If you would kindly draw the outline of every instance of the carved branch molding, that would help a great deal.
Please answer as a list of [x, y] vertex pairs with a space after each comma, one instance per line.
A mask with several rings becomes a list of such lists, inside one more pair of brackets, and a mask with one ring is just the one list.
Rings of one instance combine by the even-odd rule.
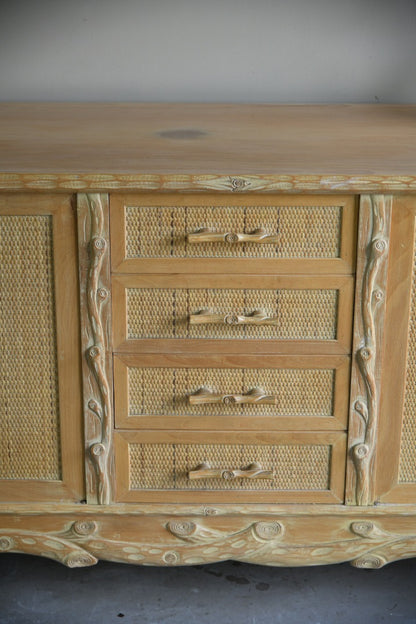
[[353, 411], [351, 455], [355, 470], [355, 502], [359, 505], [369, 505], [374, 503], [373, 481], [372, 477], [376, 448], [378, 422], [381, 360], [382, 356], [382, 340], [385, 306], [385, 293], [392, 200], [391, 196], [372, 195], [361, 197], [361, 236], [368, 238], [360, 240], [362, 247], [363, 265], [357, 275], [357, 280], [361, 279], [361, 293], [357, 293], [358, 306], [356, 317], [356, 333], [354, 349], [355, 359], [353, 370], [352, 397], [351, 403]]
[[83, 317], [83, 346], [87, 367], [84, 366], [84, 389], [85, 411], [94, 416], [97, 426], [89, 426], [86, 417], [86, 437], [88, 458], [94, 467], [96, 488], [96, 501], [100, 504], [109, 504], [111, 499], [112, 421], [111, 382], [111, 365], [107, 355], [109, 343], [108, 329], [110, 313], [109, 262], [109, 243], [106, 234], [108, 229], [105, 203], [107, 197], [97, 194], [79, 195], [78, 203], [80, 242], [81, 300], [81, 313]]
[[34, 191], [63, 190], [86, 192], [109, 191], [189, 191], [252, 192], [281, 192], [292, 193], [325, 192], [354, 192], [358, 193], [406, 191], [416, 191], [416, 176], [409, 175], [405, 176], [347, 175], [257, 175], [172, 174], [168, 175], [148, 174], [77, 174], [71, 173], [63, 174], [15, 173], [0, 173], [0, 189], [10, 191], [30, 190]]
[[[60, 532], [52, 533], [8, 528], [0, 529], [0, 552], [19, 552], [47, 557], [60, 562], [69, 567], [93, 566], [100, 559], [132, 563], [169, 566], [202, 564], [228, 560], [236, 560], [266, 565], [283, 566], [328, 564], [349, 561], [356, 568], [379, 568], [390, 562], [416, 555], [416, 534], [390, 533], [369, 520], [355, 520], [347, 524], [341, 519], [330, 533], [340, 536], [332, 540], [325, 531], [314, 531], [314, 539], [304, 544], [293, 531], [293, 518], [288, 526], [280, 519], [250, 521], [242, 528], [234, 531], [188, 518], [177, 518], [166, 521], [155, 519], [155, 524], [162, 523], [156, 529], [154, 541], [111, 539], [101, 534], [105, 529], [99, 519], [76, 520], [65, 525]], [[139, 518], [137, 534], [141, 534]]]

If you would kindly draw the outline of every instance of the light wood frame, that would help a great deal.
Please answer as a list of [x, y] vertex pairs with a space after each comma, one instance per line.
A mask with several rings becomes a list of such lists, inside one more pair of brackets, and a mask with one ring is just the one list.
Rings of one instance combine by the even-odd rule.
[[[199, 275], [136, 275], [116, 276], [112, 278], [113, 301], [113, 339], [114, 351], [120, 353], [155, 353], [159, 352], [172, 353], [221, 353], [248, 354], [252, 353], [306, 355], [341, 355], [350, 354], [351, 348], [353, 292], [354, 280], [348, 276], [311, 276], [237, 275], [233, 276], [219, 275], [205, 275], [202, 283]], [[261, 289], [338, 289], [337, 324], [337, 340], [285, 340], [203, 339], [127, 339], [127, 311], [126, 288], [172, 288]]]
[[[112, 251], [112, 273], [119, 273], [232, 273], [253, 274], [257, 273], [304, 274], [350, 274], [354, 272], [355, 264], [355, 246], [357, 222], [357, 204], [355, 196], [347, 195], [319, 195], [315, 196], [295, 195], [245, 195], [215, 194], [209, 193], [196, 196], [181, 193], [167, 194], [139, 194], [113, 194], [110, 198], [111, 243]], [[340, 239], [340, 258], [321, 259], [311, 258], [274, 258], [154, 258], [126, 258], [125, 208], [129, 205], [154, 207], [159, 205], [168, 206], [257, 206], [340, 206], [342, 211]]]
[[238, 444], [251, 444], [255, 445], [280, 444], [327, 445], [331, 447], [328, 490], [312, 490], [240, 491], [236, 490], [226, 491], [178, 490], [132, 490], [129, 486], [129, 444], [135, 443], [200, 444], [235, 444], [235, 434], [227, 432], [200, 431], [196, 432], [172, 431], [146, 431], [136, 432], [119, 430], [114, 433], [116, 476], [115, 502], [159, 502], [163, 501], [175, 503], [229, 503], [238, 502], [245, 503], [280, 502], [317, 503], [339, 503], [343, 501], [345, 476], [346, 434], [342, 432], [260, 432], [239, 432]]
[[[115, 428], [120, 429], [154, 429], [233, 430], [239, 431], [244, 430], [292, 430], [315, 431], [345, 430], [347, 425], [350, 366], [349, 358], [345, 356], [274, 356], [268, 355], [239, 357], [227, 355], [222, 356], [180, 355], [151, 355], [126, 355], [114, 356]], [[217, 368], [253, 368], [257, 369], [274, 368], [299, 369], [333, 369], [335, 374], [333, 392], [333, 416], [256, 416], [254, 412], [251, 417], [229, 416], [225, 407], [223, 416], [129, 416], [128, 395], [128, 367]]]
[[0, 196], [0, 215], [50, 215], [52, 219], [53, 258], [55, 301], [55, 314], [57, 354], [59, 416], [62, 474], [62, 481], [22, 480], [0, 480], [0, 500], [13, 501], [79, 501], [84, 499], [84, 483], [82, 429], [81, 383], [79, 337], [80, 325], [77, 301], [78, 297], [76, 234], [76, 222], [71, 195], [39, 195], [35, 197], [28, 195], [13, 194]]

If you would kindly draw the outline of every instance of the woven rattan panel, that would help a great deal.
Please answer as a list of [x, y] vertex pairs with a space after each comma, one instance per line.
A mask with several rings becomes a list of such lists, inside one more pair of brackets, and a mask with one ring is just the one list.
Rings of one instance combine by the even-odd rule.
[[408, 335], [408, 346], [406, 372], [405, 399], [404, 399], [403, 422], [400, 457], [399, 482], [404, 483], [412, 483], [416, 482], [416, 246], [414, 253], [413, 279], [412, 284], [410, 317]]
[[[205, 369], [185, 368], [128, 368], [129, 416], [145, 415], [166, 416], [173, 415], [200, 416], [219, 416], [223, 415], [236, 416], [299, 416], [303, 415], [328, 416], [333, 414], [334, 370], [312, 369], [230, 369], [209, 368]], [[276, 395], [277, 405], [255, 404], [230, 404], [190, 405], [187, 397], [202, 387], [207, 387], [216, 394], [244, 394], [256, 387], [264, 389], [266, 393]]]
[[[133, 258], [172, 257], [228, 257], [335, 258], [339, 256], [342, 209], [336, 206], [315, 207], [289, 206], [217, 206], [159, 207], [131, 206], [126, 208], [126, 245], [127, 257]], [[248, 243], [231, 245], [223, 242], [188, 244], [185, 236], [203, 227], [210, 228], [217, 232], [236, 232], [249, 234], [261, 226], [268, 234], [279, 235], [278, 244], [262, 244]]]
[[[128, 339], [145, 338], [190, 338], [239, 339], [243, 338], [262, 339], [294, 339], [333, 340], [336, 336], [338, 291], [329, 289], [293, 290], [242, 290], [220, 289], [161, 289], [129, 288], [127, 292]], [[277, 319], [277, 325], [241, 325], [231, 326], [225, 323], [202, 325], [203, 324], [190, 325], [188, 320], [190, 314], [196, 314], [204, 308], [225, 316], [231, 313], [248, 315], [259, 309], [263, 310], [270, 316]]]
[[52, 216], [0, 216], [0, 337], [2, 354], [0, 360], [0, 479], [26, 479], [61, 480], [57, 368], [55, 329], [52, 224]]
[[[331, 447], [326, 445], [243, 445], [221, 444], [217, 445], [181, 444], [129, 444], [130, 473], [130, 489], [197, 490], [327, 490], [329, 486]], [[244, 479], [230, 480], [216, 479], [189, 480], [188, 473], [204, 461], [208, 462], [212, 467], [226, 470], [243, 468], [256, 461], [266, 470], [276, 470], [275, 479], [262, 479], [258, 480]]]

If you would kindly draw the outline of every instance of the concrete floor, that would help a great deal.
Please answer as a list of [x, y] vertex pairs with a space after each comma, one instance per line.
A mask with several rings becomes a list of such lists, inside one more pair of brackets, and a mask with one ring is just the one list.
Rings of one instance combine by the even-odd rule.
[[0, 558], [0, 624], [107, 624], [121, 622], [125, 624], [280, 624], [374, 624], [392, 622], [400, 624], [416, 624], [416, 560], [397, 562], [377, 571], [352, 569], [348, 564], [307, 568], [270, 568], [234, 562], [184, 568], [153, 568], [101, 562], [95, 567], [71, 570], [49, 560], [23, 555], [2, 554]]

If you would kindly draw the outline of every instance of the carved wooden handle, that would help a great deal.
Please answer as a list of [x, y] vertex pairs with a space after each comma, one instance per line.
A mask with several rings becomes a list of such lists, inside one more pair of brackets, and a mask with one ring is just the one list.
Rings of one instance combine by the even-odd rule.
[[275, 405], [277, 402], [277, 397], [274, 395], [269, 395], [262, 389], [257, 387], [244, 394], [216, 394], [211, 390], [209, 388], [201, 387], [195, 393], [188, 396], [189, 404], [193, 405], [216, 404], [223, 404], [227, 405], [234, 404], [260, 404]]
[[202, 324], [214, 324], [223, 323], [227, 325], [278, 325], [278, 318], [268, 316], [267, 313], [261, 310], [255, 310], [251, 315], [241, 315], [234, 313], [230, 313], [224, 316], [224, 315], [216, 313], [208, 309], [202, 309], [198, 313], [189, 315], [189, 321], [191, 325]]
[[254, 243], [277, 243], [279, 240], [279, 235], [273, 234], [268, 234], [264, 228], [258, 228], [251, 233], [217, 232], [211, 228], [199, 228], [198, 230], [187, 235], [187, 242], [192, 244], [196, 243], [217, 242], [224, 242], [232, 244], [245, 242]]
[[257, 463], [253, 463], [244, 468], [238, 469], [229, 469], [213, 468], [206, 462], [202, 462], [195, 470], [189, 471], [188, 476], [189, 480], [204, 479], [222, 479], [227, 480], [247, 478], [252, 479], [274, 479], [275, 475], [273, 470], [265, 470]]

